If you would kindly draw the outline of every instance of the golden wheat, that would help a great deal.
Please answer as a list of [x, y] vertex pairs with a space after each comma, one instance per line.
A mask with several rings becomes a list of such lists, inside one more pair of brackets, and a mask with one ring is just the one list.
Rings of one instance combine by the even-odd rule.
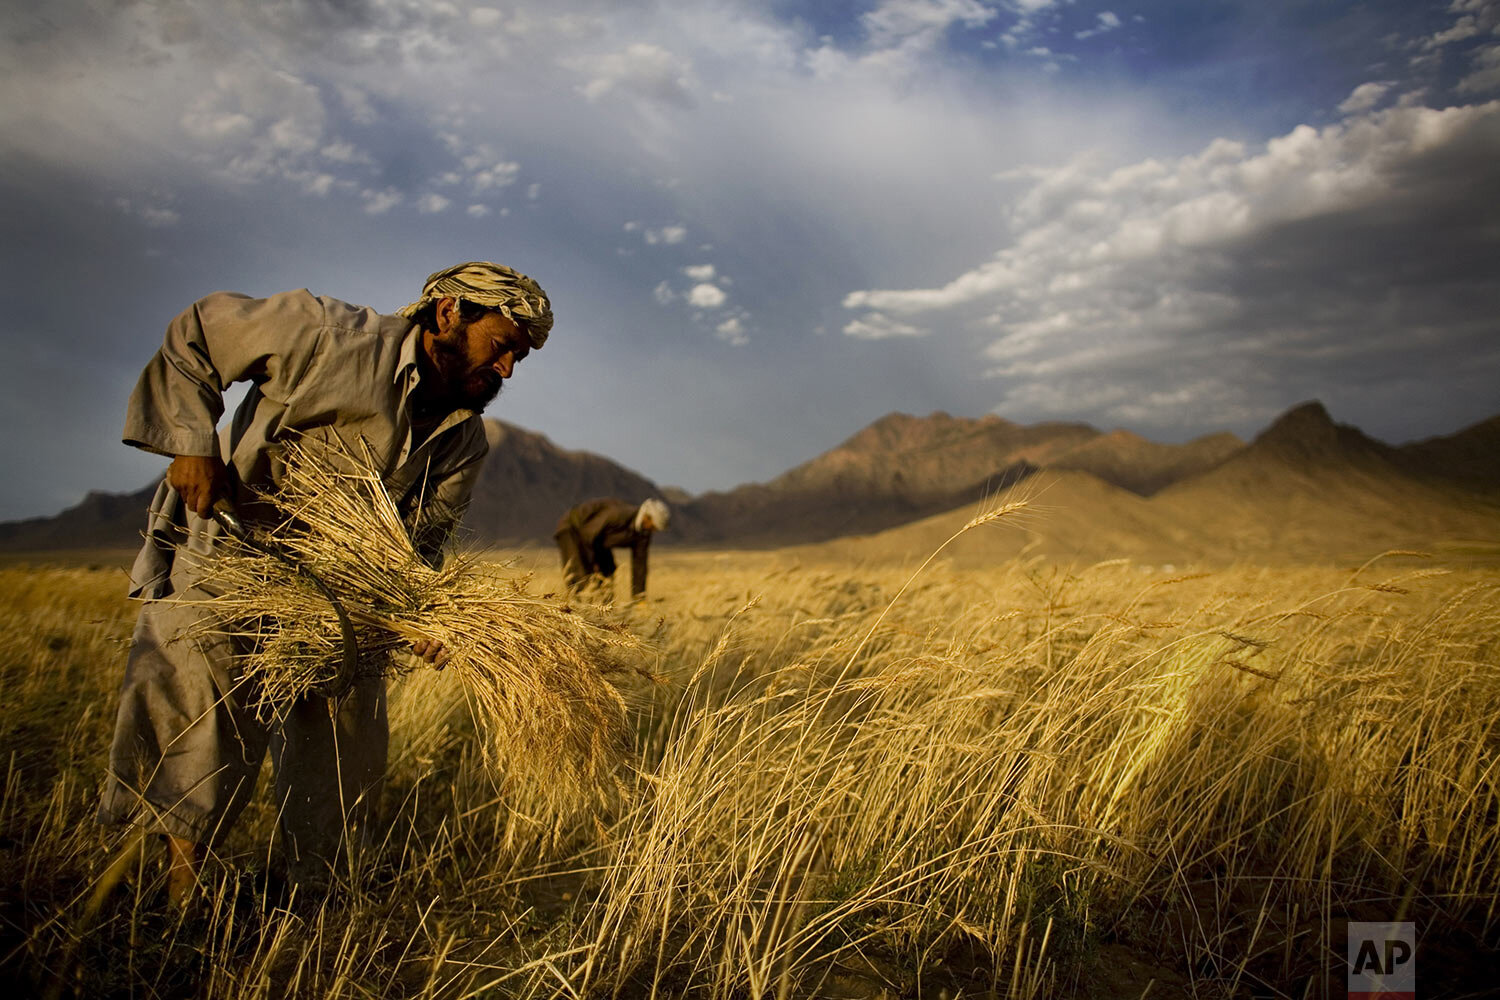
[[[257, 709], [267, 717], [336, 674], [341, 656], [340, 626], [331, 604], [297, 567], [308, 568], [340, 599], [355, 627], [362, 672], [398, 677], [424, 663], [408, 652], [415, 641], [439, 641], [451, 657], [443, 668], [459, 679], [482, 723], [484, 757], [501, 773], [568, 797], [613, 786], [628, 755], [625, 700], [612, 680], [650, 676], [642, 667], [644, 644], [620, 621], [591, 606], [576, 606], [530, 594], [528, 578], [455, 552], [435, 568], [414, 547], [412, 522], [425, 512], [403, 517], [368, 460], [335, 450], [295, 444], [286, 447], [284, 478], [278, 492], [265, 498], [284, 514], [254, 545], [232, 542], [209, 565], [206, 587], [220, 596], [205, 604], [218, 628], [236, 636], [247, 651], [243, 660]], [[274, 558], [256, 546], [276, 546], [285, 558]]]

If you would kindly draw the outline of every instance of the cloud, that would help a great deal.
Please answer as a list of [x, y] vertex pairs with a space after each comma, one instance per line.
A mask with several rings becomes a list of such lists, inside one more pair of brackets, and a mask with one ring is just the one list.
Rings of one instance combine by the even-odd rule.
[[1381, 103], [1385, 96], [1394, 85], [1394, 80], [1362, 83], [1338, 106], [1338, 110], [1346, 114], [1359, 114], [1369, 111]]
[[1097, 14], [1094, 27], [1075, 33], [1075, 38], [1082, 40], [1116, 30], [1122, 27], [1122, 22], [1118, 16], [1108, 10]]
[[740, 317], [736, 316], [728, 318], [715, 326], [715, 334], [717, 338], [733, 346], [743, 346], [749, 343], [749, 338], [745, 331], [744, 324]]
[[471, 179], [472, 187], [477, 192], [508, 186], [517, 181], [521, 168], [519, 163], [512, 161], [502, 161], [475, 171]]
[[725, 303], [727, 296], [721, 289], [714, 285], [706, 282], [693, 285], [686, 295], [687, 302], [694, 307], [702, 309], [715, 309], [720, 307]]
[[975, 0], [886, 0], [860, 17], [873, 45], [883, 49], [918, 38], [923, 46], [931, 44], [952, 26], [979, 27], [991, 21], [997, 14], [994, 10]]
[[668, 282], [662, 281], [653, 289], [653, 297], [661, 306], [669, 305], [677, 299], [677, 295]]
[[1487, 94], [1500, 90], [1500, 44], [1481, 47], [1471, 56], [1474, 69], [1463, 77], [1456, 86], [1458, 92], [1464, 94]]
[[687, 228], [679, 224], [674, 224], [655, 229], [646, 229], [641, 232], [645, 242], [650, 245], [674, 245], [682, 243], [687, 238]]
[[705, 282], [713, 280], [717, 271], [713, 264], [709, 264], [695, 265], [688, 266], [683, 268], [683, 273], [696, 282]]
[[697, 104], [694, 94], [696, 88], [691, 63], [656, 44], [637, 42], [621, 51], [595, 56], [566, 59], [566, 65], [591, 74], [591, 78], [579, 87], [579, 92], [590, 101], [598, 101], [618, 91], [653, 103], [689, 109]]
[[429, 192], [418, 198], [416, 204], [418, 211], [424, 214], [433, 214], [442, 212], [450, 206], [451, 200], [441, 195]]
[[141, 220], [149, 228], [165, 228], [177, 225], [181, 218], [180, 213], [174, 209], [163, 205], [144, 203], [123, 197], [116, 200], [116, 206], [122, 211]]
[[380, 191], [369, 189], [362, 192], [361, 197], [364, 202], [364, 211], [369, 214], [376, 215], [384, 214], [404, 200], [404, 196], [398, 191], [392, 188], [388, 188]]
[[215, 163], [218, 170], [240, 183], [279, 179], [300, 180], [311, 170], [314, 159], [330, 148], [352, 162], [358, 157], [352, 146], [346, 154], [343, 142], [326, 136], [327, 111], [319, 88], [298, 75], [243, 60], [227, 64], [213, 74], [211, 86], [203, 87], [179, 120], [184, 132], [197, 141], [199, 158]]
[[[1010, 245], [946, 283], [931, 288], [857, 290], [844, 296], [845, 307], [865, 312], [844, 328], [851, 337], [914, 335], [915, 318], [945, 313], [972, 329], [998, 331], [984, 352], [990, 375], [1003, 384], [1005, 403], [1060, 416], [1090, 404], [1116, 420], [1171, 422], [1182, 418], [1152, 392], [1170, 370], [1227, 393], [1202, 392], [1190, 401], [1204, 425], [1227, 419], [1238, 404], [1223, 382], [1258, 382], [1284, 371], [1292, 381], [1359, 358], [1454, 357], [1493, 323], [1471, 309], [1493, 278], [1493, 267], [1478, 263], [1500, 258], [1500, 189], [1492, 165], [1500, 160], [1500, 102], [1438, 110], [1414, 105], [1358, 114], [1320, 130], [1302, 125], [1256, 149], [1223, 139], [1178, 159], [1146, 160], [1111, 170], [1085, 158], [1055, 169], [1027, 172], [1033, 184], [1012, 209]], [[1463, 260], [1463, 278], [1442, 262]]]
[[470, 23], [478, 28], [491, 28], [499, 25], [503, 17], [502, 12], [492, 7], [480, 6], [470, 10], [468, 16]]
[[860, 339], [875, 340], [902, 337], [918, 337], [927, 336], [930, 331], [894, 319], [880, 312], [870, 312], [862, 317], [852, 320], [844, 326], [843, 331], [846, 335]]

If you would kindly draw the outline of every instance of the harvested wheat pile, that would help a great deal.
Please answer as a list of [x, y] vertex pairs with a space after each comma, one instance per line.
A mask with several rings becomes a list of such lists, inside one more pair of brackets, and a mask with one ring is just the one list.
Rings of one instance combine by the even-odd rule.
[[[313, 573], [340, 599], [355, 627], [360, 653], [360, 674], [398, 675], [427, 664], [408, 654], [413, 640], [439, 640], [452, 654], [444, 668], [460, 678], [477, 716], [486, 761], [511, 779], [528, 781], [553, 797], [574, 797], [611, 787], [628, 754], [625, 699], [610, 678], [651, 677], [643, 667], [644, 642], [598, 608], [572, 606], [527, 592], [528, 578], [510, 576], [469, 556], [454, 553], [436, 570], [420, 556], [397, 506], [368, 462], [326, 447], [297, 444], [285, 448], [286, 471], [280, 491], [266, 498], [282, 513], [281, 521], [255, 535]], [[212, 564], [210, 586], [223, 595], [210, 603], [216, 627], [245, 641], [250, 702], [264, 719], [335, 675], [342, 657], [339, 621], [328, 599], [291, 564], [231, 539]]]

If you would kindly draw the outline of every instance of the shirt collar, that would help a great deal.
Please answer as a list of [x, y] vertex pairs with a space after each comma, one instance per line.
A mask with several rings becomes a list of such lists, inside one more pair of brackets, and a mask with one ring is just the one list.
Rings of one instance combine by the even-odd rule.
[[[410, 397], [421, 379], [418, 361], [422, 331], [420, 324], [413, 322], [401, 344], [399, 360], [393, 380], [397, 384], [402, 385], [401, 404], [404, 409], [410, 410]], [[434, 436], [444, 430], [478, 414], [470, 408], [458, 408], [447, 414], [430, 436]]]
[[413, 321], [401, 344], [398, 363], [393, 378], [394, 382], [399, 383], [404, 379], [410, 379], [405, 389], [408, 395], [420, 379], [417, 360], [421, 337], [421, 326]]

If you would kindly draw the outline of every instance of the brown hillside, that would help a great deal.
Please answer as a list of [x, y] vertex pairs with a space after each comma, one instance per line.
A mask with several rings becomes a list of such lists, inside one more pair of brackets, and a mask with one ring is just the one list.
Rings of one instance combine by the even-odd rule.
[[946, 496], [984, 481], [1006, 467], [1022, 462], [1037, 466], [1100, 435], [1096, 428], [1074, 423], [1046, 423], [1024, 426], [990, 415], [977, 419], [955, 418], [941, 411], [924, 418], [894, 412], [872, 423], [835, 448], [783, 474], [767, 484], [771, 489], [795, 492], [819, 492], [831, 489], [841, 493], [871, 490], [918, 501], [934, 496]]
[[1099, 435], [1098, 431], [1083, 424], [1049, 423], [1023, 427], [992, 415], [977, 419], [956, 418], [938, 411], [925, 418], [895, 412], [874, 422], [836, 447], [763, 484], [748, 484], [725, 493], [709, 493], [695, 499], [685, 510], [693, 524], [681, 537], [690, 542], [728, 542], [763, 546], [805, 543], [852, 533], [877, 531], [981, 498], [1029, 476], [1040, 463]]
[[1198, 529], [1224, 557], [1271, 559], [1361, 559], [1388, 549], [1441, 550], [1469, 546], [1488, 548], [1500, 542], [1500, 509], [1431, 482], [1414, 478], [1401, 470], [1397, 451], [1350, 426], [1335, 424], [1321, 404], [1309, 403], [1290, 410], [1238, 454], [1203, 475], [1166, 488], [1153, 501]]
[[1104, 481], [1144, 496], [1149, 496], [1173, 483], [1202, 473], [1223, 462], [1246, 445], [1236, 435], [1226, 432], [1203, 436], [1181, 445], [1159, 444], [1124, 429], [1118, 429], [1093, 439], [1047, 462], [1045, 467], [1087, 472]]
[[[1202, 559], [1210, 547], [1172, 513], [1163, 511], [1151, 500], [1105, 482], [1088, 473], [1074, 470], [1043, 470], [999, 499], [1027, 498], [1029, 507], [1015, 516], [968, 532], [946, 550], [942, 558], [961, 568], [980, 568], [1020, 556], [1042, 556], [1048, 559], [1087, 564], [1121, 557], [1148, 564], [1185, 563]], [[995, 505], [989, 499], [871, 535], [842, 538], [794, 550], [806, 558], [918, 563], [974, 515]]]
[[1500, 416], [1496, 416], [1449, 435], [1435, 437], [1398, 447], [1396, 461], [1407, 473], [1426, 478], [1447, 480], [1482, 492], [1500, 493]]
[[0, 524], [0, 551], [11, 552], [88, 549], [125, 549], [139, 547], [146, 524], [146, 511], [157, 485], [153, 483], [140, 490], [128, 493], [111, 493], [92, 491], [78, 504], [52, 517], [36, 518]]
[[[1079, 470], [1042, 470], [1007, 495], [1028, 497], [1032, 507], [1016, 518], [969, 532], [943, 554], [957, 566], [978, 566], [1025, 554], [1086, 564], [1116, 558], [1157, 565], [1320, 562], [1359, 563], [1389, 550], [1418, 550], [1445, 559], [1493, 561], [1500, 556], [1500, 505], [1443, 480], [1419, 479], [1403, 471], [1403, 453], [1331, 419], [1321, 404], [1296, 406], [1254, 440], [1211, 469], [1144, 499]], [[869, 536], [840, 539], [798, 550], [808, 556], [919, 562], [986, 504], [982, 502]], [[1485, 439], [1478, 434], [1458, 437], [1468, 447]]]
[[[1129, 558], [1166, 563], [1200, 559], [1362, 559], [1388, 548], [1500, 554], [1500, 417], [1451, 434], [1395, 449], [1333, 420], [1319, 403], [1292, 408], [1247, 446], [1223, 433], [1176, 446], [1156, 444], [1125, 430], [1102, 434], [1085, 425], [1059, 423], [1021, 426], [991, 415], [978, 419], [890, 414], [836, 447], [768, 482], [695, 498], [666, 489], [599, 455], [561, 448], [540, 434], [498, 421], [485, 422], [492, 445], [465, 525], [472, 540], [484, 543], [546, 541], [563, 510], [592, 496], [615, 495], [631, 501], [668, 492], [674, 508], [673, 526], [662, 542], [760, 547], [816, 543], [846, 535], [870, 536], [906, 524], [917, 534], [888, 540], [899, 552], [920, 551], [928, 532], [949, 531], [965, 506], [1022, 481], [1044, 513], [1029, 520], [1027, 530], [984, 532], [1007, 539], [964, 544], [984, 558], [1022, 548], [1070, 559]], [[132, 494], [94, 494], [56, 517], [0, 525], [0, 552], [136, 546], [151, 488]], [[850, 544], [863, 551], [872, 545], [866, 536]]]

